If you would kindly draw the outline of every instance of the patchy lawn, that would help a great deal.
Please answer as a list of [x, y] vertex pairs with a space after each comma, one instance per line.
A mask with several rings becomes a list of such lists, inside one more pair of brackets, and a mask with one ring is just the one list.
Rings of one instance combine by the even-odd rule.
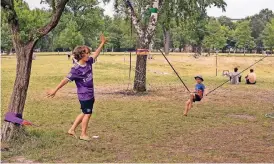
[[[30, 136], [23, 141], [10, 144], [2, 143], [2, 161], [7, 162], [91, 162], [273, 162], [274, 146], [274, 119], [265, 117], [265, 113], [272, 113], [274, 109], [274, 58], [270, 57], [254, 66], [258, 81], [257, 85], [233, 85], [227, 84], [206, 97], [202, 101], [195, 104], [188, 117], [183, 117], [184, 104], [189, 96], [185, 89], [162, 56], [155, 55], [153, 60], [148, 60], [147, 75], [147, 92], [139, 94], [127, 90], [128, 86], [131, 90], [134, 77], [134, 70], [130, 80], [128, 79], [129, 61], [129, 56], [123, 55], [109, 56], [111, 55], [99, 56], [98, 62], [94, 66], [94, 74], [96, 98], [95, 111], [89, 126], [89, 136], [100, 136], [90, 142], [79, 141], [65, 134], [80, 111], [75, 86], [76, 85], [72, 83], [62, 89], [53, 100], [46, 98], [46, 91], [56, 86], [69, 71], [72, 64], [65, 56], [37, 56], [37, 60], [33, 61], [32, 75], [25, 108], [24, 117], [40, 127], [27, 127], [26, 129]], [[169, 59], [191, 90], [194, 86], [194, 76], [202, 73], [208, 91], [225, 81], [226, 77], [221, 76], [223, 70], [232, 70], [237, 65], [240, 71], [257, 61], [261, 57], [219, 57], [218, 76], [215, 76], [215, 57], [201, 57], [197, 59], [190, 56], [170, 55]], [[2, 118], [7, 109], [15, 75], [16, 59], [12, 58], [2, 58], [2, 85], [1, 90]], [[248, 73], [244, 72], [243, 77]]]

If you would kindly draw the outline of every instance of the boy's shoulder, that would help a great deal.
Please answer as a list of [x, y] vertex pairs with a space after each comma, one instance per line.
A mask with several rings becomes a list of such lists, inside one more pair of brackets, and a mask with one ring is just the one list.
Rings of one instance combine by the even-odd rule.
[[74, 64], [71, 68], [70, 73], [77, 74], [78, 74], [82, 71], [79, 69], [81, 67], [77, 64]]
[[75, 70], [80, 68], [79, 64], [75, 63], [74, 64], [71, 69], [74, 69]]

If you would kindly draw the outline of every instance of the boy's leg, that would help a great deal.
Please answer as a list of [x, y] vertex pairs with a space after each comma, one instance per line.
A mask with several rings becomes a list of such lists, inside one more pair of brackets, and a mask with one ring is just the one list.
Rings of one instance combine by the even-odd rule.
[[190, 94], [190, 100], [189, 109], [193, 107], [193, 101], [195, 98], [195, 94]]
[[68, 133], [70, 134], [74, 134], [75, 132], [76, 127], [82, 122], [84, 115], [83, 113], [82, 113], [78, 115], [75, 120], [72, 126], [69, 130]]
[[194, 94], [190, 94], [190, 98], [186, 103], [186, 105], [184, 114], [186, 117], [189, 111], [193, 106], [193, 102], [195, 94], [194, 96]]
[[84, 116], [82, 120], [82, 131], [81, 135], [82, 137], [87, 136], [87, 129], [90, 117], [91, 117], [91, 114], [84, 114]]
[[185, 104], [185, 106], [184, 115], [187, 116], [187, 114], [190, 102], [190, 98]]

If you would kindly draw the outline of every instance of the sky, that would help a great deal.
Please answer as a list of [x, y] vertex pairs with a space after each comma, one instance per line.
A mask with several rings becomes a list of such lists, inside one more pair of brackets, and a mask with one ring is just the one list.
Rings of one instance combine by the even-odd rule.
[[[248, 16], [251, 16], [255, 14], [259, 13], [260, 10], [267, 8], [273, 11], [274, 11], [274, 0], [225, 0], [226, 4], [227, 2], [226, 12], [222, 12], [222, 10], [215, 7], [209, 8], [207, 11], [209, 16], [211, 16], [218, 17], [223, 15], [231, 18], [236, 19], [244, 18]], [[113, 16], [114, 12], [114, 10], [113, 6], [114, 0], [110, 0], [112, 1], [110, 3], [105, 5], [106, 4], [101, 3], [100, 6], [105, 10], [104, 14], [106, 15]], [[25, 0], [29, 5], [32, 8], [39, 8], [46, 7], [45, 5], [41, 5], [39, 0]]]

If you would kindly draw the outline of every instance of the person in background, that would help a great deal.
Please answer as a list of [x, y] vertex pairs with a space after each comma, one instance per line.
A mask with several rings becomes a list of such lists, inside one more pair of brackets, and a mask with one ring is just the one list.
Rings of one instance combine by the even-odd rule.
[[237, 66], [235, 69], [234, 67], [234, 72], [230, 73], [225, 73], [224, 75], [229, 77], [230, 79], [230, 83], [233, 84], [239, 84], [241, 81], [242, 76], [243, 75], [239, 74]]
[[67, 53], [68, 59], [69, 60], [70, 60], [71, 54], [71, 52], [69, 52]]
[[246, 79], [246, 84], [256, 84], [256, 75], [253, 69], [250, 69], [250, 73], [245, 77]]
[[241, 81], [241, 74], [239, 74], [238, 69], [237, 67], [234, 68], [234, 72], [233, 72], [227, 75], [231, 78], [230, 79], [231, 84], [239, 84]]

